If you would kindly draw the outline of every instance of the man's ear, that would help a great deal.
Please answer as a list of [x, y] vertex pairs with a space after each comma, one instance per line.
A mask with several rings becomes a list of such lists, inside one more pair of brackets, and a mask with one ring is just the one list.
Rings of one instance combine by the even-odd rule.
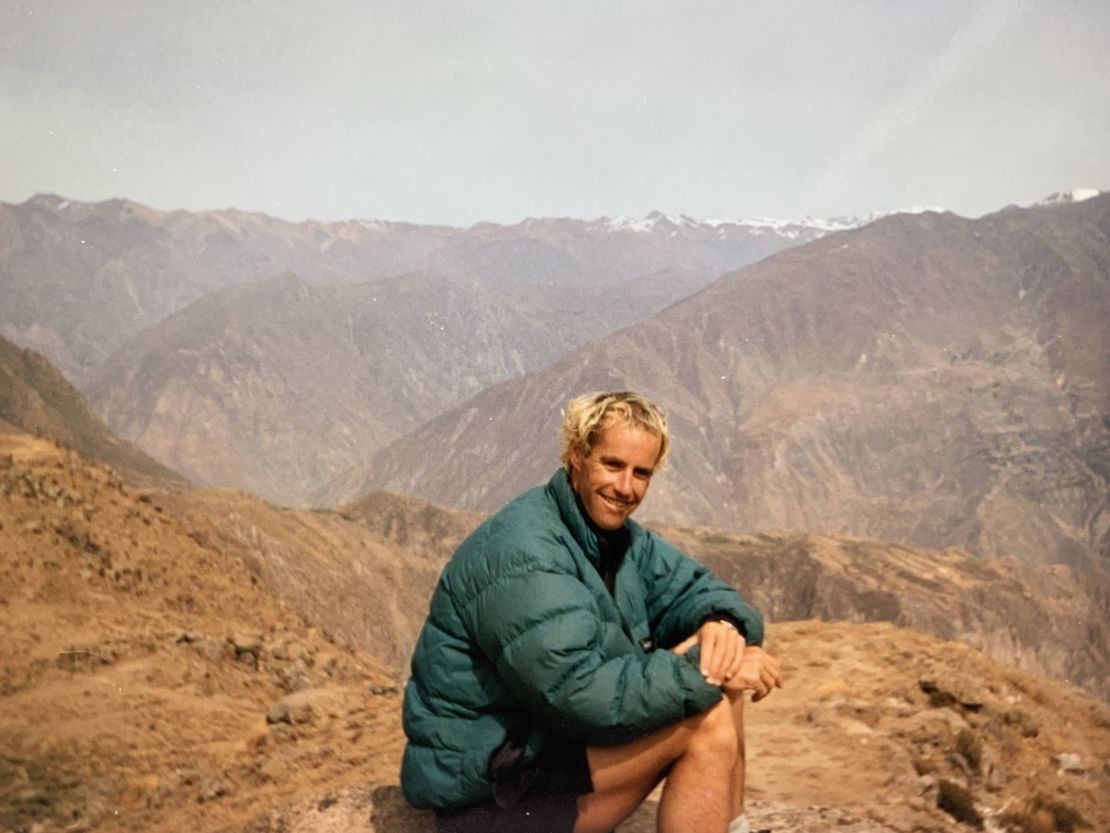
[[581, 470], [584, 458], [580, 444], [575, 442], [570, 445], [569, 454], [569, 460], [571, 468]]

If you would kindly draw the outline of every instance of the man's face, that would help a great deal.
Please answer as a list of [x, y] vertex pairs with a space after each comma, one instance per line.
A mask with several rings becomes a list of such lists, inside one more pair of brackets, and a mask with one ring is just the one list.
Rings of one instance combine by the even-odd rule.
[[579, 449], [572, 447], [570, 452], [571, 482], [591, 520], [602, 529], [611, 531], [620, 528], [645, 497], [661, 448], [661, 438], [641, 428], [627, 426], [623, 421], [611, 421], [601, 432], [587, 456], [583, 457]]

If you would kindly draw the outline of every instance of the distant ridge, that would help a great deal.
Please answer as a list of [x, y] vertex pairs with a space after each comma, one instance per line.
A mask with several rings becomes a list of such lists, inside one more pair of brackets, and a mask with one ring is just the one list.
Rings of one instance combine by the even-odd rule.
[[43, 353], [80, 386], [124, 341], [209, 293], [290, 271], [314, 283], [357, 283], [425, 271], [462, 277], [495, 291], [518, 293], [538, 288], [566, 293], [611, 289], [627, 282], [665, 271], [723, 273], [831, 231], [808, 222], [782, 227], [734, 222], [715, 225], [693, 222], [676, 224], [657, 212], [632, 228], [605, 219], [531, 218], [511, 226], [480, 222], [468, 228], [374, 220], [288, 222], [262, 213], [230, 209], [202, 212], [164, 211], [124, 199], [85, 203], [54, 194], [39, 194], [18, 205], [0, 204], [0, 288], [6, 302], [0, 309], [0, 335]]

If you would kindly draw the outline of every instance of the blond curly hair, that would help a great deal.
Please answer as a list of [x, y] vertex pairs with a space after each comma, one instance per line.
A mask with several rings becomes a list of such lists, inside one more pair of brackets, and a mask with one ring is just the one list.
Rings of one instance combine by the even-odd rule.
[[660, 438], [661, 442], [659, 455], [656, 461], [656, 471], [661, 470], [669, 453], [670, 443], [666, 416], [656, 405], [642, 395], [627, 391], [584, 394], [571, 400], [563, 414], [563, 421], [561, 429], [561, 461], [565, 470], [570, 473], [570, 456], [572, 448], [577, 447], [583, 457], [588, 456], [600, 433], [614, 420], [622, 420], [627, 426], [643, 429]]

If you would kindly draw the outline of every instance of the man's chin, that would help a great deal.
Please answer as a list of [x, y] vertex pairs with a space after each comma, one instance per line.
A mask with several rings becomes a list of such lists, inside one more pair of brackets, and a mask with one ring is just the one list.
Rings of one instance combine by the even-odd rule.
[[593, 518], [596, 525], [608, 531], [612, 531], [618, 529], [622, 526], [631, 514], [631, 510], [617, 510], [608, 504], [603, 502], [602, 506], [601, 517]]

